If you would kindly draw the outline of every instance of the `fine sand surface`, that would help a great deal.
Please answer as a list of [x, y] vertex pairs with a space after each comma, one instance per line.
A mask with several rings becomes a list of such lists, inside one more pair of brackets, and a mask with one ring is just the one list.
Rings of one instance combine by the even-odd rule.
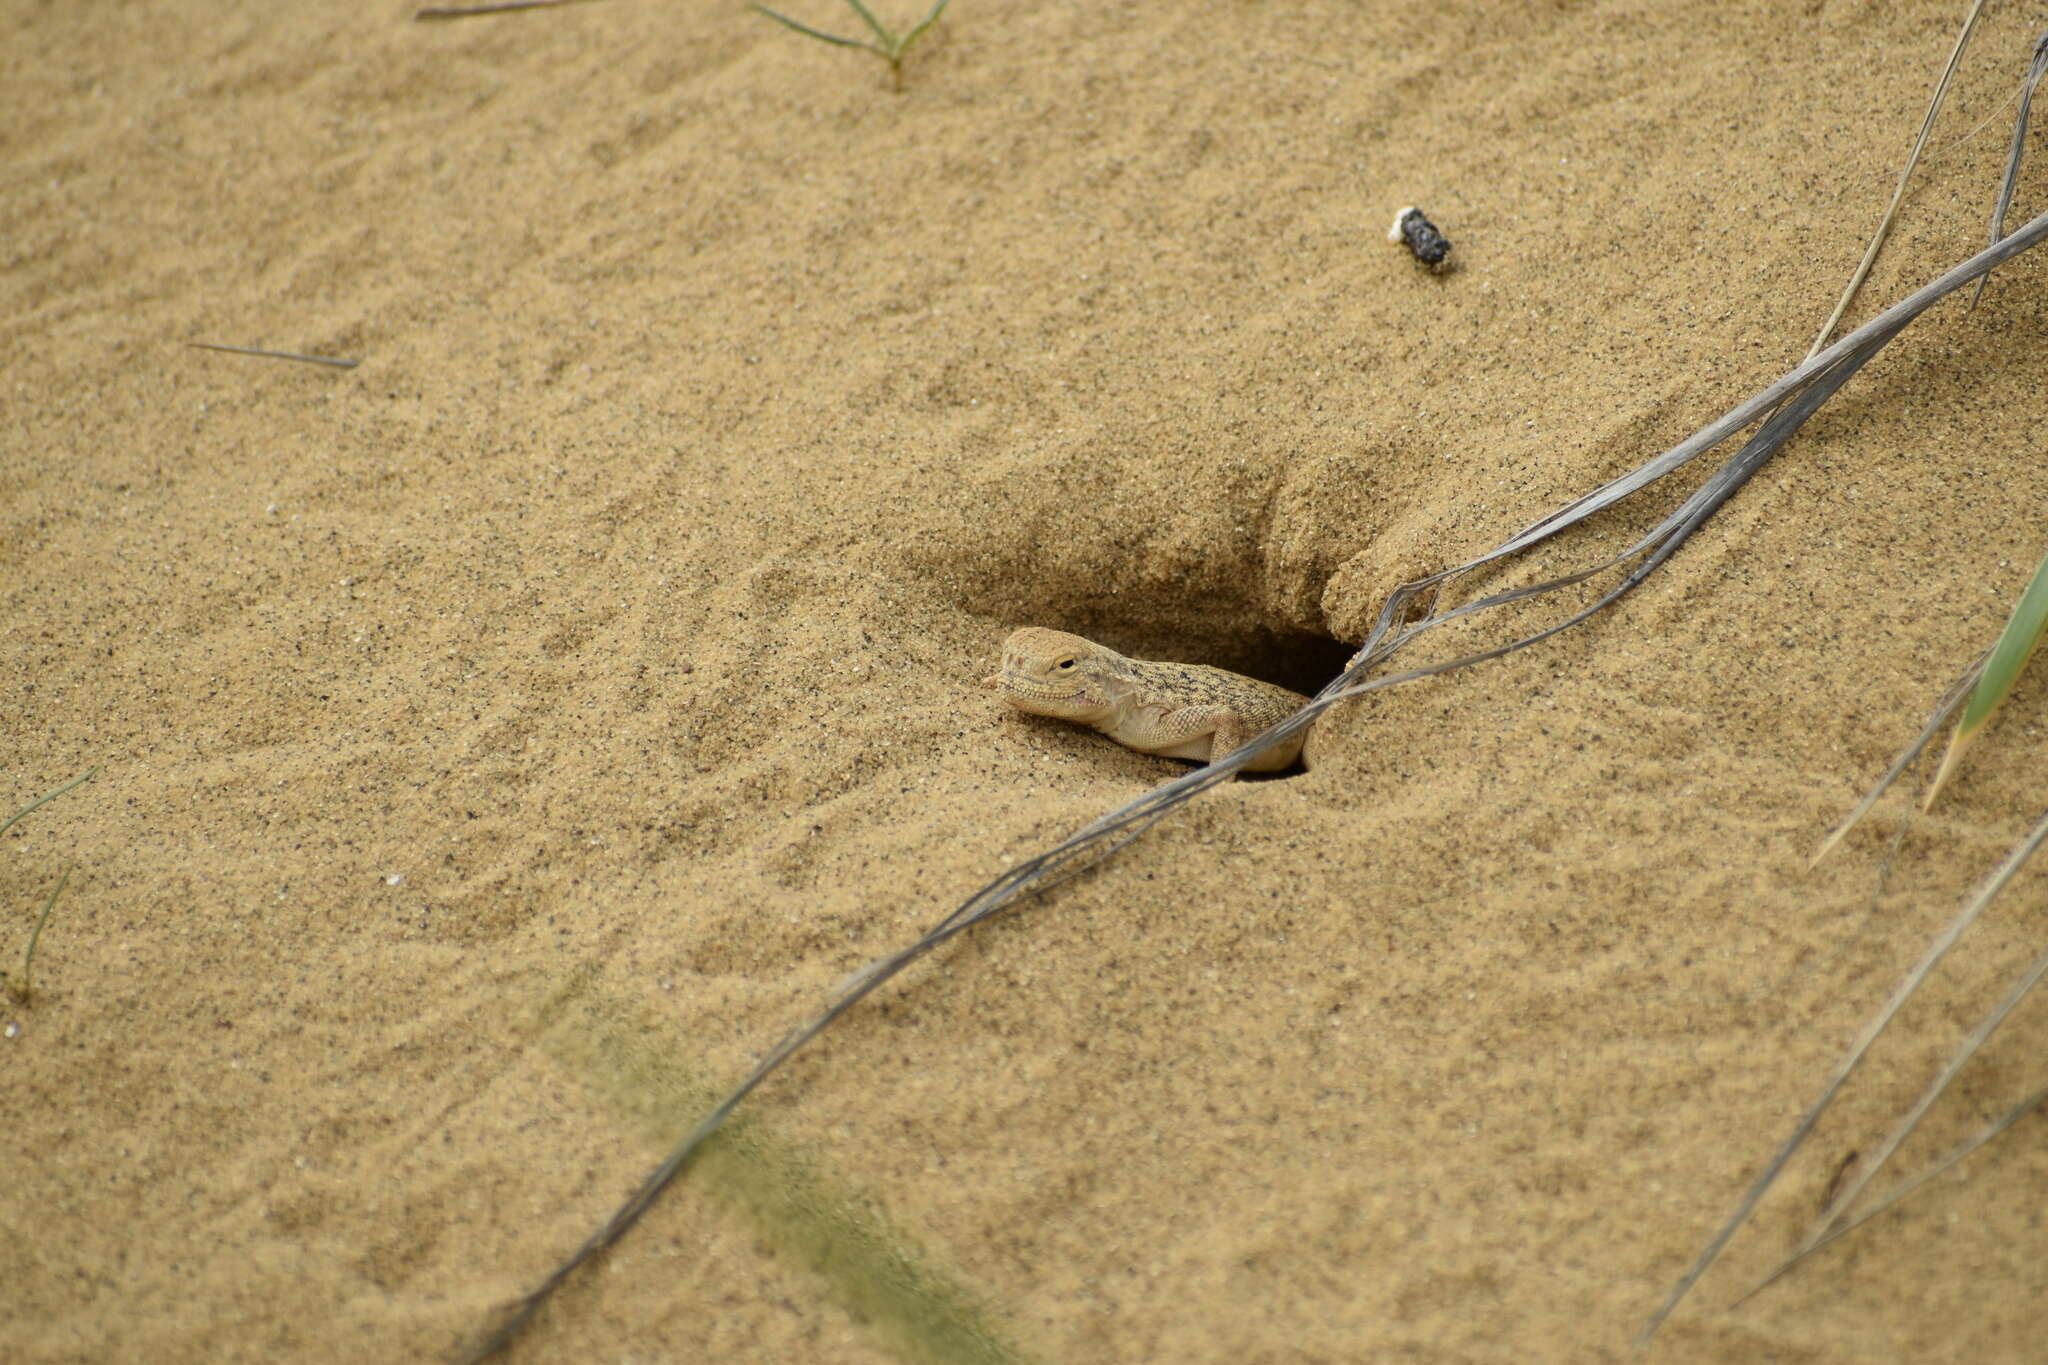
[[[1010, 627], [1036, 623], [1311, 688], [1339, 665], [1393, 584], [1460, 558], [1680, 438], [1797, 362], [1874, 227], [1964, 6], [1960, 2], [1051, 4], [958, 0], [891, 88], [882, 62], [795, 36], [740, 6], [623, 0], [431, 25], [387, 5], [11, 4], [0, 28], [0, 817], [93, 765], [99, 774], [0, 840], [0, 960], [11, 986], [48, 888], [75, 866], [34, 960], [35, 998], [1, 1002], [0, 1357], [8, 1361], [443, 1361], [589, 1233], [727, 1084], [861, 963], [906, 942], [1010, 863], [1184, 768], [1000, 706], [975, 686]], [[563, 1291], [512, 1355], [521, 1361], [1618, 1362], [1856, 1030], [2038, 806], [2048, 689], [2032, 683], [1879, 883], [1900, 800], [1817, 873], [1805, 859], [2004, 616], [2048, 525], [2048, 258], [2031, 254], [1914, 325], [1643, 590], [1590, 625], [1494, 664], [1387, 693], [1324, 724], [1313, 771], [1206, 795], [1099, 871], [936, 952], [798, 1057], [622, 1245]], [[2036, 872], [1919, 999], [1648, 1359], [1717, 1362], [2036, 1361], [2048, 1318], [2038, 1120], [1751, 1303], [1729, 1302], [1798, 1237], [1847, 1153], [1868, 1147], [2041, 935]], [[1855, 322], [1980, 248], [2032, 34], [2022, 6], [1993, 6]], [[1904, 1155], [1909, 1171], [2037, 1084], [2048, 1021], [2012, 1022]], [[1494, 582], [1587, 563], [1674, 501], [1662, 487]], [[1418, 202], [1455, 242], [1456, 271], [1434, 277], [1383, 237]], [[191, 349], [189, 340], [353, 358], [351, 371]], [[1428, 646], [1437, 656], [1556, 618], [1541, 607]], [[2013, 221], [2041, 210], [2048, 166], [2037, 149]], [[799, 18], [844, 31], [854, 18], [825, 0], [789, 0]]]

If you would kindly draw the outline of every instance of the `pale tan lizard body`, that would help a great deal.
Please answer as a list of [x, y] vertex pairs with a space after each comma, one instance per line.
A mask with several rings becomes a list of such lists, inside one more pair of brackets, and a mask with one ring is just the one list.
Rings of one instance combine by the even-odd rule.
[[[1309, 699], [1285, 688], [1211, 666], [1132, 659], [1075, 634], [1028, 626], [1013, 632], [1004, 643], [1001, 670], [982, 681], [1013, 709], [1089, 726], [1137, 752], [1208, 762], [1233, 752], [1253, 736], [1297, 711]], [[1245, 771], [1275, 771], [1293, 765], [1303, 746], [1298, 735], [1247, 764]]]

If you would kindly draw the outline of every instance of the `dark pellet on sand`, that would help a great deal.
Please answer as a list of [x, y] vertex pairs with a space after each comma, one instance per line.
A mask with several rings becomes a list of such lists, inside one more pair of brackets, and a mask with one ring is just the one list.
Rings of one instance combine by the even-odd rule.
[[1435, 270], [1441, 270], [1452, 244], [1419, 208], [1411, 206], [1399, 211], [1388, 234], [1389, 242], [1406, 245], [1417, 260]]

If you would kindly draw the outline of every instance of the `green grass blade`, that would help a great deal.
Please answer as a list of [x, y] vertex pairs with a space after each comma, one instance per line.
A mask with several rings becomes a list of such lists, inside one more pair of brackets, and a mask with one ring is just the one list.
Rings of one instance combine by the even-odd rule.
[[2048, 629], [2048, 558], [2043, 559], [1985, 663], [1983, 673], [1962, 715], [1924, 805], [1929, 807], [1968, 745], [1984, 727], [2011, 690]]
[[3, 834], [16, 823], [28, 814], [41, 806], [90, 780], [96, 775], [97, 765], [82, 775], [37, 799], [17, 812], [4, 823], [0, 825], [0, 834]]
[[907, 33], [900, 44], [899, 51], [905, 51], [929, 28], [935, 23], [951, 0], [938, 0], [925, 17]]
[[878, 39], [880, 46], [876, 49], [893, 61], [899, 57], [904, 46], [872, 13], [861, 0], [846, 0]]
[[836, 45], [860, 48], [877, 52], [886, 57], [890, 55], [870, 43], [859, 39], [842, 37], [816, 29], [759, 4], [753, 4], [750, 8], [792, 29], [818, 40]]
[[19, 996], [26, 1002], [33, 993], [32, 980], [33, 963], [40, 936], [51, 915], [57, 900], [68, 881], [72, 869], [67, 868], [49, 897], [32, 932], [24, 958], [23, 975]]
[[[1000, 1310], [981, 1290], [950, 1273], [946, 1254], [930, 1255], [890, 1219], [878, 1200], [851, 1187], [813, 1151], [751, 1124], [735, 1123], [703, 1154], [697, 1177], [715, 1197], [696, 1217], [746, 1220], [760, 1237], [822, 1279], [824, 1291], [850, 1309], [886, 1344], [883, 1354], [901, 1365], [1030, 1365], [1034, 1358], [1011, 1336]], [[688, 1036], [667, 1032], [668, 1024], [605, 988], [601, 971], [585, 966], [543, 1010], [534, 1037], [541, 1051], [645, 1133], [668, 1141], [718, 1095]]]

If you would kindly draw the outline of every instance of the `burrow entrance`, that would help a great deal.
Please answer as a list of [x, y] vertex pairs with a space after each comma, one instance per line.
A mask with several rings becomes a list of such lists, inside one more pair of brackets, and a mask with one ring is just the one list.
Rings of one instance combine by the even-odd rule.
[[[988, 614], [1003, 624], [991, 634], [992, 648], [1009, 629], [1032, 624], [1079, 634], [1134, 658], [1206, 664], [1283, 686], [1306, 696], [1315, 694], [1345, 667], [1357, 646], [1317, 633], [1272, 625], [1255, 619], [1242, 607], [1233, 612], [1215, 603], [1145, 604], [1141, 614], [1138, 603], [1093, 601], [1058, 606], [1047, 604], [1001, 608]], [[1261, 780], [1298, 775], [1304, 770], [1298, 763], [1278, 773], [1240, 774], [1242, 779]]]

